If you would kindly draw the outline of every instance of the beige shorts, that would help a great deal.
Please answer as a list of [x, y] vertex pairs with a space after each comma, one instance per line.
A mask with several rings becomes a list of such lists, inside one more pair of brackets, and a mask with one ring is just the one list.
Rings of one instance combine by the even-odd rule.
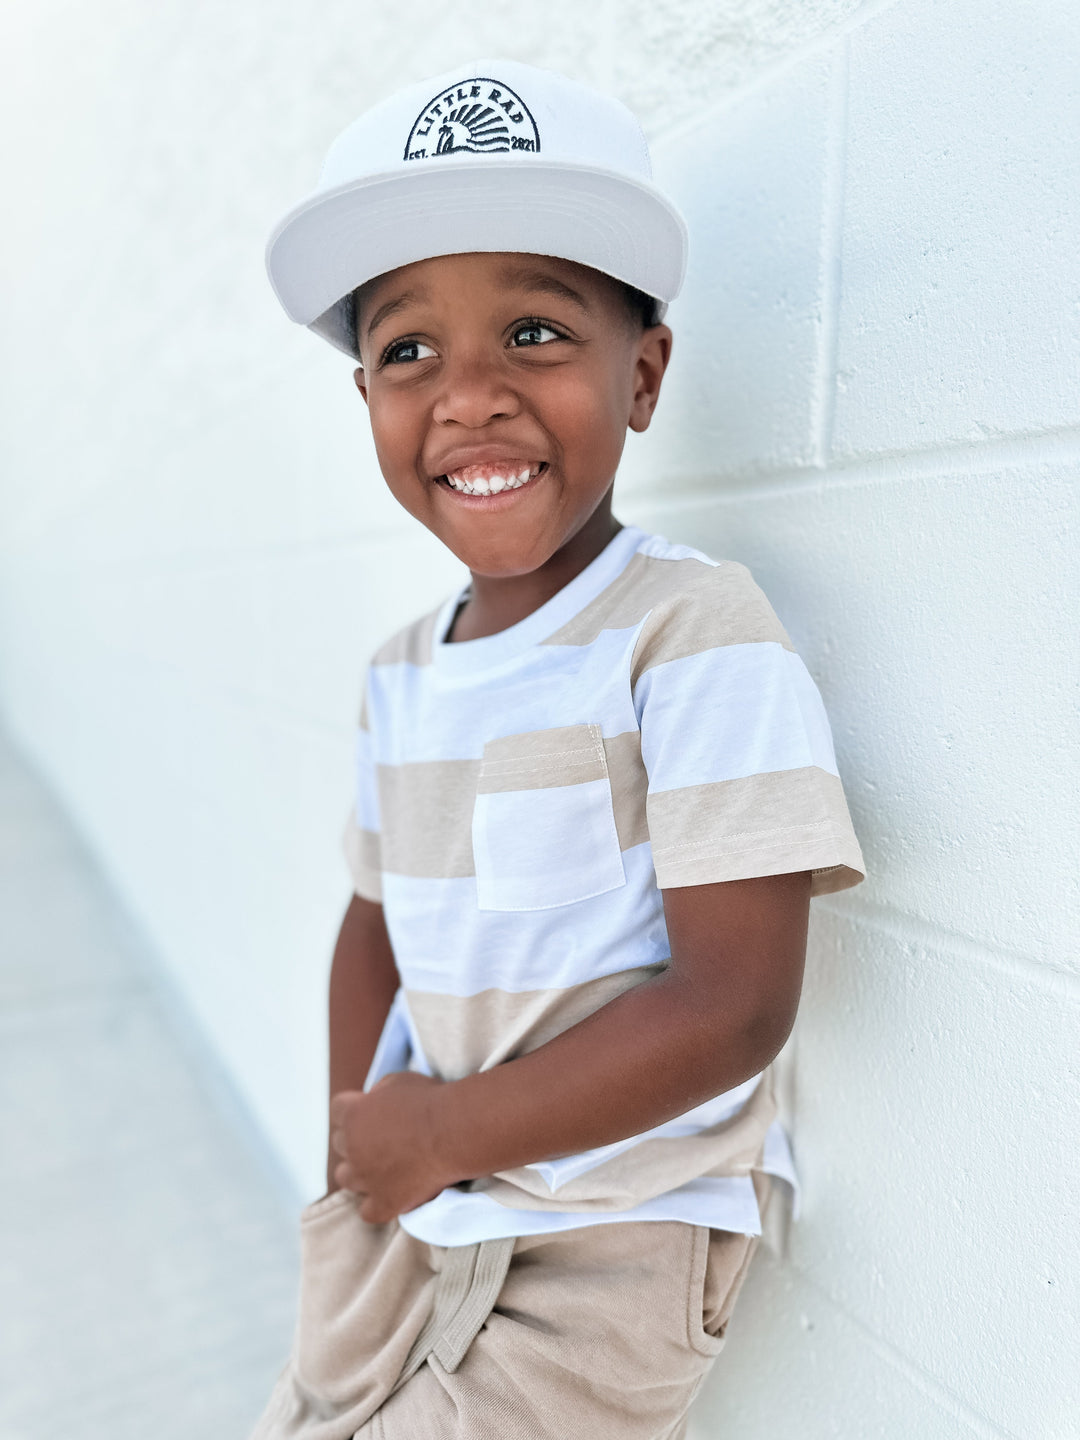
[[302, 1261], [299, 1315], [293, 1351], [251, 1440], [577, 1440], [675, 1440], [683, 1434], [689, 1405], [723, 1344], [726, 1326], [757, 1242], [753, 1237], [672, 1222], [612, 1223], [460, 1247], [436, 1247], [411, 1237], [396, 1223], [373, 1227], [360, 1219], [354, 1195], [340, 1191], [309, 1206], [302, 1216]]

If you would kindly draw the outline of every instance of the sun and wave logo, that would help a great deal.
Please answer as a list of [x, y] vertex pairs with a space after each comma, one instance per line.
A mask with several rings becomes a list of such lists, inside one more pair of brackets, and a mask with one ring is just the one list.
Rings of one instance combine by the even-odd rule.
[[452, 154], [533, 153], [540, 151], [539, 132], [529, 109], [512, 89], [501, 82], [483, 77], [475, 77], [450, 87], [438, 95], [428, 104], [414, 123], [405, 148], [405, 161]]
[[490, 107], [478, 102], [451, 110], [439, 128], [436, 155], [465, 150], [473, 153], [509, 150], [509, 131], [503, 116]]

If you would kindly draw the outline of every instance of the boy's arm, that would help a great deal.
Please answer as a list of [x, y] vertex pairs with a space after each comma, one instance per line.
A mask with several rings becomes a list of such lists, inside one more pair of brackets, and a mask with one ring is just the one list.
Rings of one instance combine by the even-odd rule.
[[[354, 894], [344, 916], [334, 952], [329, 985], [329, 1095], [362, 1090], [389, 1008], [400, 982], [381, 906]], [[327, 1170], [328, 1192], [339, 1188], [333, 1176], [338, 1157], [329, 1149]]]
[[790, 1032], [799, 1000], [805, 951], [811, 876], [805, 872], [665, 890], [664, 902], [672, 959], [666, 972], [625, 993], [536, 1050], [493, 1069], [446, 1084], [413, 1074], [389, 1075], [369, 1095], [336, 1095], [331, 1112], [337, 1183], [366, 1195], [362, 1216], [377, 1224], [430, 1199], [448, 1184], [611, 1143], [652, 1128], [759, 1073], [774, 1058]]

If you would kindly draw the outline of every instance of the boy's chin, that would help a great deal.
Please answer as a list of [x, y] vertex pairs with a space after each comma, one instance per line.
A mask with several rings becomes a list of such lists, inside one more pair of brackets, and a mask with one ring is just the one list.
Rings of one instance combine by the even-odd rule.
[[462, 523], [431, 526], [433, 532], [475, 576], [493, 580], [519, 580], [542, 570], [570, 547], [575, 553], [583, 551], [580, 568], [602, 549], [613, 533], [610, 509], [602, 499], [592, 513], [574, 517], [556, 511], [541, 518], [521, 512], [495, 525], [473, 524], [474, 516], [462, 516]]
[[538, 538], [519, 536], [504, 542], [495, 540], [485, 542], [475, 537], [462, 537], [441, 535], [440, 538], [455, 555], [473, 574], [496, 580], [521, 578], [542, 568], [552, 557], [560, 546], [555, 542], [546, 543]]

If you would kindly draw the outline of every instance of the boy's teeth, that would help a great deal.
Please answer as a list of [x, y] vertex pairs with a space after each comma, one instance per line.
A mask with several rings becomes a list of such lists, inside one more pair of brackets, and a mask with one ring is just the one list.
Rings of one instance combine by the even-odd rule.
[[445, 478], [452, 487], [462, 493], [486, 495], [497, 494], [506, 489], [516, 489], [528, 482], [533, 475], [533, 467], [525, 466], [516, 473], [509, 472], [505, 473], [494, 471], [490, 467], [468, 466], [459, 471], [447, 474]]

